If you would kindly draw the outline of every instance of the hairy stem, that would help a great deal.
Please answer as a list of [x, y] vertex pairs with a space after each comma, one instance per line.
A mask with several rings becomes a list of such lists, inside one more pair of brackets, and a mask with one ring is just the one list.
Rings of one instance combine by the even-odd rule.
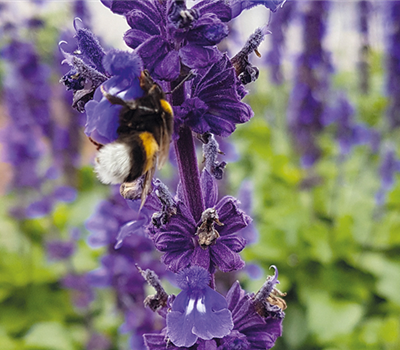
[[[201, 190], [199, 171], [198, 167], [195, 147], [193, 137], [190, 128], [186, 126], [182, 126], [179, 131], [179, 139], [175, 141], [175, 149], [180, 177], [185, 203], [191, 212], [195, 220], [196, 221], [200, 220], [202, 212], [204, 211], [204, 201]], [[179, 106], [185, 101], [185, 87], [184, 84], [177, 89], [176, 89], [172, 95], [172, 105]]]

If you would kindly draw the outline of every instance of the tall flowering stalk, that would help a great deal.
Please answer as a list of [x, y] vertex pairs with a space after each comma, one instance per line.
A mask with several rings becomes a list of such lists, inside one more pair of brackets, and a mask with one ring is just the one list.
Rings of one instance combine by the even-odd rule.
[[400, 89], [400, 83], [399, 79], [400, 75], [400, 50], [399, 46], [400, 40], [400, 26], [399, 22], [400, 16], [400, 1], [389, 1], [387, 5], [388, 33], [387, 44], [387, 69], [388, 73], [387, 80], [387, 89], [389, 97], [388, 117], [389, 121], [389, 127], [394, 128], [400, 126], [400, 107], [399, 103]]
[[321, 153], [317, 143], [316, 138], [323, 128], [323, 118], [327, 100], [327, 91], [329, 84], [329, 77], [331, 69], [328, 53], [323, 49], [322, 42], [326, 30], [325, 25], [330, 3], [327, 1], [307, 1], [302, 4], [303, 16], [303, 49], [296, 63], [296, 72], [294, 86], [290, 97], [289, 118], [289, 127], [293, 135], [294, 141], [299, 150], [302, 157], [303, 166], [308, 167], [312, 166], [319, 158]]
[[359, 14], [358, 26], [360, 34], [361, 41], [361, 45], [359, 51], [359, 64], [358, 68], [359, 72], [359, 84], [361, 92], [365, 94], [369, 92], [370, 86], [369, 58], [370, 49], [369, 34], [369, 20], [372, 8], [371, 2], [367, 0], [362, 0], [357, 3], [358, 10]]
[[[153, 241], [156, 249], [163, 253], [162, 260], [167, 270], [176, 274], [176, 281], [181, 291], [176, 297], [165, 292], [157, 275], [153, 270], [136, 267], [148, 283], [155, 288], [156, 294], [145, 299], [145, 305], [165, 318], [166, 326], [161, 332], [144, 334], [144, 341], [148, 349], [270, 349], [280, 334], [285, 305], [275, 285], [279, 283], [276, 267], [274, 276], [268, 279], [257, 294], [246, 294], [236, 282], [225, 297], [215, 290], [215, 271], [229, 272], [243, 268], [245, 264], [239, 254], [245, 247], [246, 241], [238, 232], [249, 225], [252, 219], [239, 208], [237, 199], [228, 196], [219, 199], [217, 179], [221, 178], [225, 163], [216, 161], [220, 149], [213, 135], [228, 136], [235, 130], [237, 124], [247, 122], [253, 115], [251, 107], [241, 101], [245, 94], [244, 85], [258, 79], [258, 69], [250, 64], [249, 57], [258, 47], [268, 31], [266, 27], [256, 29], [239, 53], [231, 59], [217, 49], [216, 45], [229, 34], [227, 23], [245, 10], [258, 5], [263, 5], [273, 11], [277, 10], [283, 1], [201, 1], [187, 9], [185, 0], [167, 0], [107, 1], [102, 3], [115, 13], [125, 16], [130, 27], [123, 38], [133, 52], [113, 50], [105, 52], [93, 34], [75, 21], [75, 26], [80, 55], [64, 52], [65, 60], [72, 68], [61, 80], [74, 94], [74, 107], [87, 113], [86, 133], [99, 148], [118, 139], [123, 102], [111, 104], [109, 99], [126, 101], [132, 106], [145, 94], [141, 81], [143, 68], [168, 92], [167, 99], [172, 106], [174, 117], [174, 129], [172, 137], [180, 181], [174, 196], [160, 180], [153, 180], [153, 188], [148, 195], [142, 209], [138, 208], [136, 200], [141, 196], [142, 178], [137, 179], [133, 188], [122, 185], [121, 190], [129, 205], [138, 209], [137, 218], [125, 224], [118, 234], [117, 248], [133, 252], [128, 243], [129, 239], [141, 232]], [[195, 148], [196, 137], [209, 147], [204, 147], [205, 168], [200, 171]], [[120, 169], [112, 169], [117, 175]]]
[[275, 84], [279, 85], [282, 84], [284, 79], [282, 69], [282, 56], [286, 40], [285, 39], [285, 32], [287, 29], [290, 20], [295, 10], [296, 6], [296, 2], [293, 1], [285, 6], [281, 10], [274, 14], [272, 16], [270, 27], [271, 32], [270, 39], [271, 44], [271, 48], [267, 55], [266, 60], [267, 65], [271, 67], [271, 81]]

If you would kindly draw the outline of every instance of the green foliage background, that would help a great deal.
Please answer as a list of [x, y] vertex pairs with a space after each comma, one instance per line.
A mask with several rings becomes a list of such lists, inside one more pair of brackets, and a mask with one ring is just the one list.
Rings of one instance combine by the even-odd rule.
[[[305, 170], [299, 167], [299, 157], [294, 148], [287, 127], [286, 120], [290, 82], [278, 87], [261, 78], [256, 84], [255, 92], [247, 98], [257, 115], [247, 125], [239, 127], [234, 139], [240, 150], [241, 160], [229, 166], [229, 177], [235, 189], [243, 179], [251, 179], [254, 183], [254, 216], [260, 235], [259, 242], [245, 250], [244, 257], [261, 263], [266, 272], [271, 264], [277, 265], [280, 273], [280, 289], [288, 292], [286, 299], [288, 305], [284, 326], [284, 336], [277, 342], [276, 349], [316, 349], [320, 350], [363, 349], [400, 349], [400, 300], [399, 296], [400, 280], [400, 184], [396, 180], [396, 186], [389, 194], [386, 204], [381, 207], [377, 206], [375, 198], [380, 186], [379, 166], [382, 159], [379, 154], [372, 154], [368, 146], [359, 146], [343, 159], [334, 138], [335, 129], [329, 126], [319, 137], [319, 144], [323, 151], [323, 156], [314, 168]], [[382, 96], [384, 71], [382, 54], [371, 53], [371, 91], [366, 95], [359, 94], [357, 74], [349, 71], [337, 73], [333, 78], [333, 89], [344, 91], [356, 108], [356, 120], [364, 122], [382, 132], [384, 142], [391, 142], [398, 151], [399, 139], [397, 130], [388, 131], [385, 120], [386, 98]]]

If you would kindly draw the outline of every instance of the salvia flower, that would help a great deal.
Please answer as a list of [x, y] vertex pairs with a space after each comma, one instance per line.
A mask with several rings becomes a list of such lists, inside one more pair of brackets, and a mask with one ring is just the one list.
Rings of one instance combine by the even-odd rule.
[[[222, 56], [214, 46], [227, 36], [228, 30], [225, 22], [231, 19], [230, 7], [221, 1], [205, 2], [199, 2], [190, 9], [186, 8], [185, 1], [170, 0], [161, 3], [155, 0], [138, 0], [136, 1], [111, 1], [104, 4], [114, 12], [125, 16], [131, 28], [125, 34], [124, 39], [128, 46], [136, 50], [141, 57], [145, 66], [156, 79], [172, 81], [179, 77], [183, 65], [192, 68], [206, 67], [211, 62], [215, 62]], [[198, 59], [193, 60], [194, 56]]]
[[189, 347], [193, 345], [199, 337], [204, 340], [209, 340], [213, 338], [220, 338], [229, 334], [233, 327], [231, 314], [227, 307], [227, 302], [223, 296], [208, 286], [210, 279], [210, 274], [204, 269], [198, 266], [194, 266], [178, 273], [177, 278], [178, 286], [183, 290], [178, 295], [173, 302], [171, 311], [167, 315], [167, 335], [173, 344], [177, 346]]
[[[245, 247], [245, 240], [234, 234], [252, 221], [245, 213], [240, 210], [236, 199], [229, 196], [223, 197], [219, 202], [215, 204], [216, 196], [210, 193], [208, 207], [204, 212], [200, 221], [196, 223], [192, 215], [182, 201], [177, 202], [177, 215], [172, 215], [168, 223], [160, 228], [151, 228], [153, 240], [157, 249], [165, 253], [161, 259], [171, 271], [177, 272], [191, 265], [198, 265], [214, 273], [217, 266], [224, 273], [242, 268], [245, 264], [238, 253]], [[214, 181], [207, 171], [202, 178], [202, 182]]]
[[234, 283], [226, 295], [226, 299], [208, 286], [210, 277], [207, 271], [197, 266], [182, 270], [177, 276], [177, 282], [182, 291], [176, 298], [169, 298], [168, 306], [170, 311], [166, 313], [167, 327], [159, 334], [144, 334], [145, 342], [149, 350], [177, 349], [232, 350], [238, 349], [242, 350], [269, 349], [273, 347], [277, 338], [282, 335], [282, 321], [285, 315], [286, 302], [280, 297], [286, 295], [274, 287], [278, 284], [278, 272], [276, 267], [274, 276], [269, 276], [265, 283], [256, 294], [252, 293], [248, 294], [241, 288], [238, 280]]
[[[188, 9], [185, 0], [143, 0], [129, 1], [101, 0], [114, 13], [124, 15], [130, 27], [123, 38], [133, 53], [112, 50], [105, 54], [92, 35], [76, 25], [81, 58], [66, 55], [76, 73], [82, 67], [93, 70], [101, 80], [94, 83], [90, 76], [72, 73], [64, 79], [77, 96], [84, 94], [80, 106], [85, 106], [88, 117], [85, 133], [97, 143], [107, 143], [116, 140], [121, 106], [111, 105], [110, 95], [125, 100], [135, 100], [144, 94], [138, 79], [145, 69], [164, 90], [174, 112], [174, 147], [180, 180], [174, 197], [160, 180], [152, 180], [152, 190], [140, 209], [135, 201], [142, 190], [140, 178], [134, 184], [121, 187], [132, 213], [117, 208], [119, 203], [115, 196], [87, 224], [93, 230], [89, 242], [108, 245], [107, 255], [101, 259], [101, 267], [87, 275], [92, 286], [113, 286], [117, 292], [118, 306], [126, 315], [123, 329], [132, 332], [131, 346], [138, 349], [142, 344], [137, 336], [143, 329], [145, 312], [135, 312], [137, 302], [144, 299], [145, 305], [165, 318], [166, 326], [159, 334], [145, 334], [144, 339], [147, 349], [191, 349], [201, 350], [251, 348], [253, 344], [272, 346], [278, 333], [273, 331], [273, 320], [283, 317], [275, 288], [277, 275], [269, 279], [257, 296], [248, 296], [247, 315], [253, 324], [243, 325], [241, 320], [246, 320], [245, 310], [235, 310], [235, 301], [229, 302], [215, 290], [214, 272], [218, 270], [228, 272], [244, 268], [244, 262], [239, 255], [247, 241], [235, 233], [248, 226], [251, 220], [240, 208], [237, 200], [229, 195], [218, 200], [218, 187], [215, 180], [221, 178], [225, 163], [217, 161], [219, 147], [213, 135], [228, 136], [235, 130], [237, 124], [247, 122], [253, 113], [249, 106], [240, 101], [246, 94], [243, 85], [257, 79], [258, 69], [249, 63], [249, 55], [255, 52], [268, 31], [267, 26], [257, 29], [237, 55], [231, 60], [215, 46], [228, 35], [227, 23], [246, 9], [262, 4], [274, 12], [284, 1], [230, 1], [220, 0], [200, 1]], [[157, 269], [149, 242], [164, 254], [161, 259], [167, 269], [178, 274], [177, 281], [182, 291], [178, 296], [168, 295], [161, 285], [161, 281], [150, 265]], [[199, 172], [193, 132], [204, 142], [205, 168]], [[143, 298], [143, 284], [136, 280], [141, 274], [156, 291], [155, 295]], [[135, 264], [140, 273], [134, 276], [131, 269]], [[237, 324], [233, 321], [232, 313], [236, 313]], [[263, 333], [256, 341], [257, 332]], [[142, 271], [142, 265], [150, 268]]]
[[281, 307], [285, 308], [285, 304], [282, 298], [274, 296], [278, 293], [274, 286], [279, 282], [277, 279], [277, 269], [273, 278], [268, 278], [266, 282], [257, 294], [246, 294], [241, 288], [239, 282], [235, 282], [227, 294], [226, 298], [228, 303], [228, 307], [231, 311], [234, 324], [232, 332], [226, 337], [221, 340], [223, 344], [219, 349], [223, 350], [240, 349], [246, 350], [261, 349], [269, 349], [273, 347], [277, 338], [282, 335], [282, 321], [284, 314]]
[[250, 107], [246, 104], [240, 101], [241, 99], [236, 89], [237, 84], [235, 71], [229, 59], [224, 55], [221, 60], [211, 66], [207, 72], [202, 76], [198, 75], [193, 82], [193, 87], [189, 98], [185, 100], [181, 106], [174, 108], [175, 116], [175, 130], [183, 123], [188, 126], [195, 132], [201, 134], [208, 132], [221, 136], [228, 136], [236, 129], [236, 124], [247, 122], [252, 117], [253, 113]]
[[[102, 83], [102, 89], [108, 93], [126, 100], [130, 100], [138, 98], [143, 95], [143, 91], [140, 86], [139, 78], [142, 67], [142, 63], [140, 57], [134, 53], [130, 53], [125, 51], [111, 50], [104, 57], [103, 62], [105, 69], [111, 77]], [[99, 87], [94, 94], [94, 98], [86, 104], [85, 108], [87, 115], [87, 121], [85, 131], [86, 135], [100, 143], [108, 143], [114, 141], [117, 137], [117, 131], [119, 124], [119, 112], [122, 106], [110, 103]]]

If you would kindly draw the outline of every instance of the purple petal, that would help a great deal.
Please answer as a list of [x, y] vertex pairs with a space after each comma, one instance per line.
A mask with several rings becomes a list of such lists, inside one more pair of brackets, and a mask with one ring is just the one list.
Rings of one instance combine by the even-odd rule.
[[189, 266], [192, 257], [193, 251], [194, 250], [187, 250], [183, 251], [173, 251], [165, 253], [162, 257], [162, 262], [166, 265], [167, 269], [175, 273]]
[[214, 265], [210, 266], [210, 250], [208, 249], [204, 249], [199, 246], [196, 246], [192, 254], [191, 260], [191, 264], [193, 265], [200, 266], [205, 269], [210, 271], [210, 273], [214, 273], [215, 271], [215, 267]]
[[193, 345], [199, 337], [204, 340], [209, 340], [215, 337], [220, 338], [229, 334], [233, 327], [232, 317], [230, 312], [227, 308], [227, 303], [224, 297], [207, 286], [205, 289], [198, 289], [183, 291], [177, 296], [172, 305], [172, 311], [167, 314], [167, 334], [172, 342], [177, 346], [184, 346], [188, 347]]
[[152, 36], [155, 35], [159, 35], [161, 34], [159, 29], [156, 24], [149, 15], [140, 10], [134, 9], [125, 15], [128, 23], [131, 28], [134, 29], [139, 30]]
[[124, 40], [127, 45], [133, 49], [135, 49], [140, 45], [151, 37], [151, 35], [144, 32], [140, 30], [134, 29], [130, 29], [125, 32], [125, 33], [123, 37]]
[[204, 68], [208, 66], [213, 63], [217, 62], [221, 59], [222, 55], [220, 51], [213, 47], [205, 47], [198, 45], [192, 44], [188, 44], [183, 47], [179, 50], [179, 54], [181, 58], [183, 64], [191, 68]]
[[154, 72], [156, 76], [160, 77], [164, 80], [171, 81], [177, 79], [180, 73], [180, 60], [178, 51], [173, 50], [169, 52], [159, 63], [158, 65], [154, 67]]
[[[177, 66], [176, 55], [171, 53], [170, 43], [161, 36], [152, 36], [137, 47], [136, 52], [141, 56], [144, 65], [149, 71], [156, 79], [165, 80], [169, 79], [171, 76], [175, 77], [179, 76], [179, 69]], [[158, 73], [162, 74], [167, 73], [167, 76], [162, 75], [158, 75]], [[168, 64], [172, 64], [172, 67], [168, 67]], [[163, 60], [167, 60], [164, 63]]]
[[202, 1], [193, 6], [193, 8], [197, 9], [201, 15], [208, 13], [213, 13], [217, 15], [219, 19], [223, 22], [227, 22], [231, 20], [232, 16], [230, 7], [224, 2], [226, 1], [218, 0], [215, 0], [211, 1]]
[[228, 272], [242, 269], [245, 265], [244, 261], [241, 258], [239, 254], [233, 251], [224, 244], [222, 243], [220, 239], [217, 239], [216, 244], [212, 248], [210, 252], [211, 258], [213, 262], [223, 272]]
[[251, 222], [251, 218], [238, 208], [238, 201], [233, 197], [229, 196], [225, 196], [217, 203], [216, 208], [219, 216], [219, 220], [225, 225], [217, 228], [221, 236], [228, 235], [236, 232], [244, 228]]
[[228, 35], [229, 30], [227, 25], [220, 21], [220, 19], [214, 14], [209, 13], [202, 16], [196, 21], [194, 27], [186, 34], [186, 39], [189, 43], [201, 46], [212, 46], [217, 44], [224, 38]]

